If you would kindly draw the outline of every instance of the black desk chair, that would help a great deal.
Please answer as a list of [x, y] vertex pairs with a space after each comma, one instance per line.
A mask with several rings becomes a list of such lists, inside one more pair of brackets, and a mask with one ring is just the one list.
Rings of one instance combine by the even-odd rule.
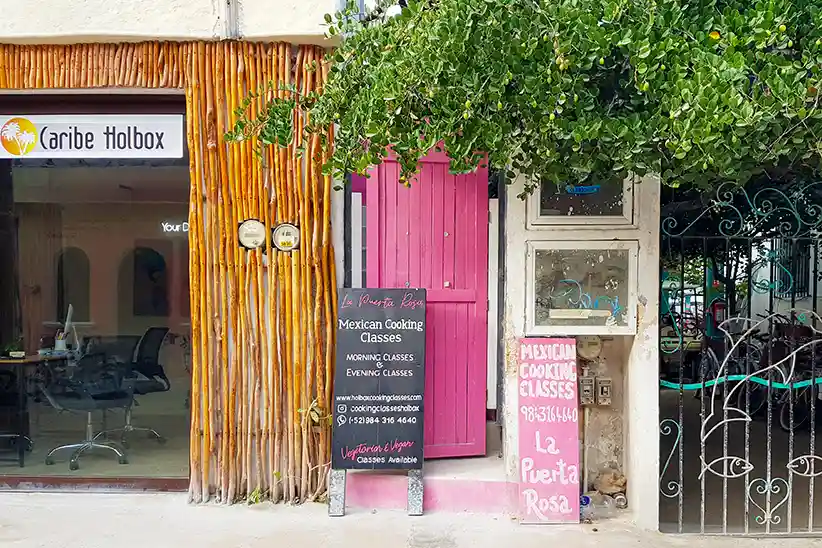
[[109, 361], [113, 360], [122, 364], [131, 364], [134, 360], [134, 356], [136, 348], [142, 337], [138, 335], [117, 335], [113, 336], [95, 336], [89, 337], [84, 341], [83, 354], [89, 354], [104, 353]]
[[[23, 412], [19, 408], [20, 399], [17, 373], [7, 370], [0, 370], [0, 413], [14, 431], [8, 431], [0, 432], [0, 440], [8, 442], [8, 448], [12, 449], [16, 449], [18, 443], [25, 443], [26, 450], [30, 452], [33, 447], [33, 442], [29, 436], [28, 424], [28, 411]], [[22, 432], [15, 425], [20, 419], [19, 414], [24, 413], [23, 420], [23, 428]]]
[[[159, 356], [164, 341], [169, 331], [168, 327], [151, 327], [145, 332], [137, 346], [136, 355], [133, 362], [129, 364], [130, 370], [127, 374], [127, 381], [135, 396], [140, 396], [160, 392], [164, 392], [170, 390], [170, 382], [159, 362]], [[122, 427], [107, 430], [101, 433], [106, 436], [119, 432], [121, 445], [128, 447], [126, 435], [133, 432], [145, 432], [162, 444], [167, 440], [152, 428], [132, 425], [132, 405], [126, 409], [125, 422]], [[135, 400], [134, 405], [139, 405], [139, 402]]]
[[47, 465], [54, 465], [54, 456], [57, 452], [68, 449], [73, 449], [69, 461], [69, 470], [79, 469], [79, 459], [82, 454], [93, 449], [102, 449], [113, 452], [118, 458], [119, 464], [127, 464], [128, 460], [124, 450], [116, 444], [108, 441], [98, 441], [103, 432], [95, 434], [93, 426], [93, 412], [117, 409], [127, 410], [131, 407], [133, 400], [132, 389], [124, 379], [128, 370], [123, 366], [106, 360], [105, 354], [86, 354], [74, 363], [52, 369], [48, 380], [43, 383], [41, 389], [48, 402], [59, 412], [85, 413], [86, 417], [86, 425], [85, 438], [79, 442], [57, 446], [50, 450], [45, 459]]

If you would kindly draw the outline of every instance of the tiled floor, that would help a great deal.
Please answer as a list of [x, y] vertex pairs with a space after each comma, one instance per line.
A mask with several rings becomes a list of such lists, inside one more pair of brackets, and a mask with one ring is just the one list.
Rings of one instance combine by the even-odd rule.
[[[138, 399], [139, 405], [133, 409], [132, 425], [155, 428], [166, 441], [162, 444], [144, 432], [134, 432], [128, 435], [126, 452], [128, 464], [119, 464], [115, 453], [104, 450], [88, 451], [81, 456], [78, 470], [70, 471], [68, 461], [72, 451], [68, 449], [57, 452], [54, 465], [46, 465], [45, 456], [52, 448], [62, 444], [77, 443], [84, 439], [86, 419], [85, 414], [57, 413], [47, 402], [30, 404], [30, 420], [31, 436], [34, 443], [31, 451], [26, 454], [25, 466], [21, 468], [15, 462], [0, 461], [0, 476], [69, 476], [81, 478], [187, 478], [189, 462], [189, 413], [185, 405], [187, 389], [179, 388], [168, 392], [145, 395]], [[109, 412], [106, 418], [107, 428], [114, 428], [123, 424], [123, 412]], [[102, 428], [102, 413], [94, 413], [95, 432]], [[15, 457], [15, 453], [3, 449], [2, 454], [3, 459]], [[119, 434], [115, 434], [111, 441], [119, 441]], [[184, 388], [184, 382], [175, 384]]]

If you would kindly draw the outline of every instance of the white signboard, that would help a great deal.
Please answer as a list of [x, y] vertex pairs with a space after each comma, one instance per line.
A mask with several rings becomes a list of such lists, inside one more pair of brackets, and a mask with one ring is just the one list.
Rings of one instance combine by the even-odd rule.
[[182, 158], [184, 149], [184, 128], [182, 115], [40, 115], [0, 117], [0, 159], [37, 158], [85, 158]]

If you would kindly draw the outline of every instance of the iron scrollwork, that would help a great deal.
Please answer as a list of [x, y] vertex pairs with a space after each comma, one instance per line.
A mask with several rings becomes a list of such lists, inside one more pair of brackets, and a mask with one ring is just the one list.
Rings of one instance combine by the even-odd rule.
[[698, 222], [710, 214], [720, 214], [721, 218], [716, 226], [719, 233], [726, 238], [760, 236], [769, 232], [775, 237], [794, 238], [816, 234], [822, 227], [822, 207], [811, 198], [815, 192], [822, 190], [822, 182], [811, 182], [788, 192], [775, 188], [766, 188], [756, 191], [751, 197], [746, 189], [733, 183], [724, 183], [716, 189], [716, 198], [680, 231], [676, 230], [680, 222], [672, 216], [663, 219], [661, 227], [664, 235], [670, 237], [680, 237], [687, 234]]

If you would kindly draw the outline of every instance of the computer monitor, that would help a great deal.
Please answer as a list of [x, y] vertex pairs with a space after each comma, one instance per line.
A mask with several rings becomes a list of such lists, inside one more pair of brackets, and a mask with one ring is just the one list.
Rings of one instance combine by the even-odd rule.
[[77, 334], [76, 327], [72, 322], [73, 314], [73, 305], [69, 304], [68, 306], [66, 318], [64, 325], [64, 332], [67, 343], [69, 335], [72, 335], [73, 341], [72, 348], [75, 350], [79, 350], [80, 346], [80, 342]]

